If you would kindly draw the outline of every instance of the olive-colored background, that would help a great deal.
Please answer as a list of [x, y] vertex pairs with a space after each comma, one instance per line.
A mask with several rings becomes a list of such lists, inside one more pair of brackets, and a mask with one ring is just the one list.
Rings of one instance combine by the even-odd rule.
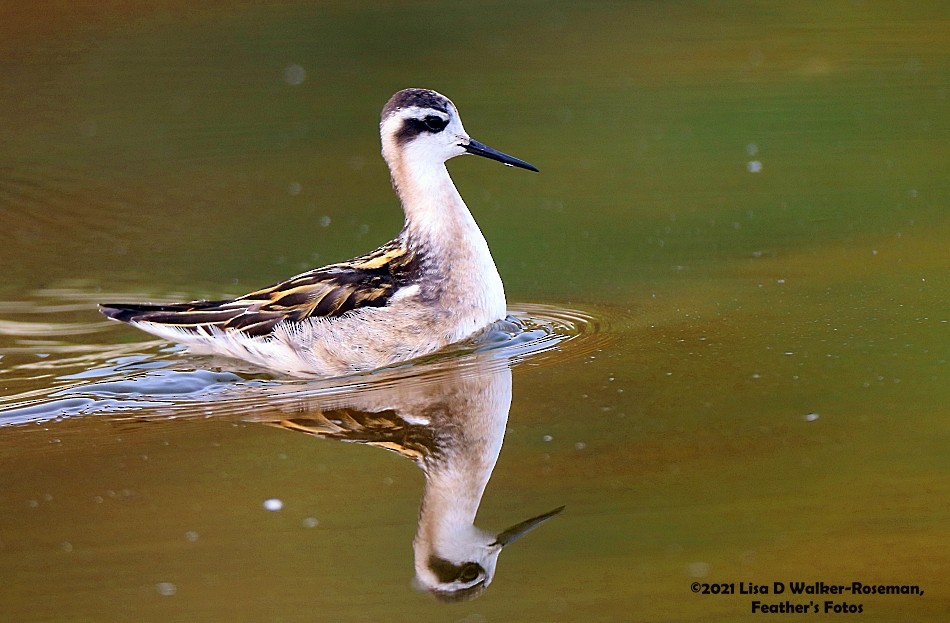
[[[107, 404], [0, 428], [0, 619], [15, 621], [752, 621], [751, 596], [695, 596], [690, 582], [919, 583], [924, 596], [836, 597], [864, 606], [859, 622], [936, 620], [950, 612], [950, 374], [950, 218], [948, 212], [950, 21], [945, 3], [565, 2], [283, 2], [114, 2], [2, 3], [0, 20], [0, 408], [51, 403], [76, 378], [132, 375], [115, 362], [174, 362], [181, 354], [96, 314], [94, 301], [218, 297], [239, 294], [309, 268], [366, 252], [398, 232], [402, 218], [378, 150], [377, 113], [390, 94], [409, 85], [433, 88], [453, 98], [472, 137], [538, 165], [537, 175], [469, 157], [448, 165], [490, 244], [513, 306], [539, 303], [587, 312], [600, 324], [598, 350], [514, 366], [514, 394], [506, 442], [479, 514], [479, 525], [495, 530], [563, 503], [568, 510], [501, 556], [494, 583], [478, 601], [447, 606], [411, 589], [411, 546], [423, 477], [410, 462], [373, 448], [333, 443], [184, 407], [175, 419], [109, 410]], [[262, 499], [283, 499], [280, 513], [263, 511]]]

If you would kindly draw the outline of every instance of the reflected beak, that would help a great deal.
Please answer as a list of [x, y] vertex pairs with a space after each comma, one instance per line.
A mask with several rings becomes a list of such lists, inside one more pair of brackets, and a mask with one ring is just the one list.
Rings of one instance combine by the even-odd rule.
[[492, 545], [499, 545], [503, 547], [507, 546], [550, 519], [563, 511], [566, 506], [562, 506], [553, 510], [515, 525], [498, 534], [495, 541]]
[[524, 161], [489, 147], [473, 139], [469, 139], [469, 143], [461, 145], [468, 153], [481, 156], [504, 163], [504, 164], [529, 170], [539, 172], [537, 168], [530, 164]]

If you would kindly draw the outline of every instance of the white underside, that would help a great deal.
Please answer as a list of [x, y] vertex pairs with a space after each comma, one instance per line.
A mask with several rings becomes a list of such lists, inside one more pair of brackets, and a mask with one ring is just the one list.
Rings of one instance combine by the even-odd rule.
[[335, 377], [379, 368], [426, 355], [471, 336], [481, 329], [506, 316], [504, 298], [481, 305], [455, 307], [451, 310], [441, 306], [423, 305], [418, 296], [419, 286], [409, 286], [398, 291], [388, 306], [362, 308], [334, 318], [279, 324], [271, 335], [260, 337], [249, 337], [239, 332], [225, 332], [215, 328], [200, 328], [197, 332], [146, 322], [133, 322], [133, 326], [155, 335], [187, 346], [191, 352], [237, 358], [265, 368], [297, 376]]

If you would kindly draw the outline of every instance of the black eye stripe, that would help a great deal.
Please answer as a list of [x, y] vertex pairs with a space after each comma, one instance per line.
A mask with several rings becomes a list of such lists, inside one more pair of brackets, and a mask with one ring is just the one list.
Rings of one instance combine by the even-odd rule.
[[397, 142], [403, 143], [423, 133], [436, 134], [442, 131], [448, 125], [448, 121], [432, 114], [420, 119], [412, 117], [404, 120], [402, 127], [395, 135]]
[[437, 116], [430, 115], [423, 118], [423, 123], [428, 130], [435, 133], [440, 132], [447, 126], [448, 122], [447, 120]]
[[434, 556], [430, 556], [428, 563], [429, 568], [437, 577], [441, 583], [450, 583], [455, 581], [472, 582], [480, 576], [484, 576], [485, 572], [484, 568], [476, 562], [467, 562], [460, 565], [456, 565], [444, 559]]

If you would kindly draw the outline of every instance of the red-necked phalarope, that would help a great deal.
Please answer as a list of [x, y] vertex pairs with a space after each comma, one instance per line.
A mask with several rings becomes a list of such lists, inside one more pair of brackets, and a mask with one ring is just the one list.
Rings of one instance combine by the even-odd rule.
[[306, 272], [279, 283], [231, 300], [193, 302], [163, 305], [139, 304], [102, 304], [99, 309], [109, 318], [130, 323], [139, 329], [188, 346], [192, 351], [233, 357], [288, 374], [335, 376], [383, 367], [430, 353], [468, 337], [506, 315], [504, 288], [486, 241], [446, 170], [447, 159], [471, 153], [535, 172], [538, 168], [471, 139], [464, 129], [454, 104], [440, 93], [423, 89], [405, 89], [395, 94], [382, 109], [380, 127], [382, 154], [390, 169], [393, 185], [405, 211], [405, 225], [396, 238], [366, 255]]
[[418, 378], [389, 376], [389, 382], [362, 383], [356, 391], [330, 394], [292, 392], [292, 402], [275, 403], [281, 410], [293, 412], [284, 419], [274, 419], [274, 410], [262, 411], [260, 420], [290, 430], [339, 441], [371, 445], [395, 452], [415, 462], [425, 473], [425, 484], [413, 546], [416, 573], [413, 584], [446, 602], [475, 598], [494, 581], [499, 555], [509, 545], [563, 511], [564, 506], [514, 525], [500, 532], [486, 531], [475, 525], [476, 515], [502, 448], [512, 396], [510, 360], [498, 357], [494, 355], [471, 358], [466, 367], [444, 367], [422, 383]]

